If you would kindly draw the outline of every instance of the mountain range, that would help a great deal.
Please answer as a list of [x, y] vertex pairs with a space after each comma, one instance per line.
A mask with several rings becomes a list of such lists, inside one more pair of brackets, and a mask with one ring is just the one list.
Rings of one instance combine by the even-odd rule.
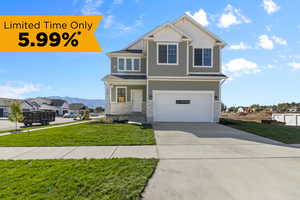
[[52, 96], [46, 98], [55, 99], [61, 99], [66, 101], [70, 104], [75, 103], [81, 103], [85, 105], [90, 108], [103, 107], [105, 106], [105, 100], [103, 99], [86, 99], [82, 98], [68, 97]]

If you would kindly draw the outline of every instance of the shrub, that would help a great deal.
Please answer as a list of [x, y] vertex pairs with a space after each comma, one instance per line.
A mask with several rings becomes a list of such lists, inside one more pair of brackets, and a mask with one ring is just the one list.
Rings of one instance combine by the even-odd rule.
[[89, 120], [90, 118], [90, 111], [88, 110], [84, 110], [82, 117], [82, 120]]

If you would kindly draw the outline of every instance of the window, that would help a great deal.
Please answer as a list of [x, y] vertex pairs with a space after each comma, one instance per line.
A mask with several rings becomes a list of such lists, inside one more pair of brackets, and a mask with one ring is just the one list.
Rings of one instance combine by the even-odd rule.
[[141, 64], [140, 59], [141, 58], [118, 58], [118, 71], [125, 71], [129, 72], [140, 71]]
[[176, 100], [176, 104], [189, 104], [192, 102], [189, 100]]
[[139, 71], [140, 69], [140, 59], [134, 59], [133, 66], [133, 70], [135, 71]]
[[158, 64], [177, 64], [177, 44], [158, 44]]
[[126, 71], [132, 71], [132, 59], [126, 58]]
[[124, 58], [119, 58], [118, 61], [118, 71], [124, 71], [125, 69], [125, 62], [124, 64], [125, 60]]
[[195, 48], [194, 51], [194, 66], [211, 67], [212, 65], [212, 49], [210, 48]]
[[126, 88], [122, 87], [123, 88], [120, 87], [115, 89], [117, 90], [117, 103], [125, 103], [126, 101]]

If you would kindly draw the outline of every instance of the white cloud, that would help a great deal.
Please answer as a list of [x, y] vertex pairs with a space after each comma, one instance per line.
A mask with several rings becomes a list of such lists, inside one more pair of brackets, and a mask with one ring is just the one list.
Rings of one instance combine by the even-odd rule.
[[85, 2], [83, 8], [81, 9], [81, 13], [84, 15], [99, 15], [102, 13], [98, 10], [101, 5], [102, 5], [103, 1], [104, 0], [85, 0]]
[[217, 25], [218, 27], [223, 28], [227, 28], [231, 26], [231, 25], [235, 25], [245, 23], [251, 23], [251, 20], [243, 15], [241, 14], [241, 10], [233, 7], [231, 4], [228, 4], [224, 10], [224, 12], [221, 16]]
[[232, 77], [242, 76], [244, 75], [255, 74], [261, 71], [256, 63], [247, 60], [243, 58], [237, 58], [239, 59], [234, 59], [225, 64], [224, 69], [224, 71], [230, 73]]
[[209, 24], [209, 20], [208, 22], [207, 14], [204, 9], [199, 9], [198, 11], [193, 14], [189, 12], [186, 12], [186, 14], [187, 14], [193, 18], [199, 23], [204, 26], [210, 25]]
[[267, 36], [269, 35], [261, 35], [259, 36], [259, 40], [258, 44], [260, 48], [261, 46], [261, 48], [270, 50], [274, 48], [274, 46], [273, 41]]
[[268, 69], [273, 69], [275, 67], [273, 65], [269, 64], [267, 66]]
[[7, 98], [22, 98], [22, 94], [23, 95], [27, 93], [35, 92], [40, 91], [40, 87], [37, 85], [36, 85], [29, 83], [22, 83], [24, 84], [12, 85], [8, 84], [4, 85], [0, 85], [0, 97]]
[[244, 42], [240, 42], [239, 44], [234, 44], [229, 46], [229, 49], [232, 50], [242, 50], [251, 49], [251, 47], [250, 46], [245, 44]]
[[268, 14], [271, 14], [278, 11], [280, 8], [281, 7], [277, 5], [274, 1], [270, 0], [263, 0], [263, 4], [262, 5], [264, 9], [265, 9]]
[[143, 25], [143, 16], [141, 16], [133, 23], [135, 24], [130, 25], [118, 24], [117, 23], [115, 27], [123, 32], [128, 32], [133, 30]]
[[287, 64], [293, 68], [293, 71], [299, 70], [300, 68], [300, 63], [298, 62], [299, 63], [295, 62], [291, 62]]
[[272, 36], [272, 38], [276, 44], [283, 45], [287, 45], [287, 41], [282, 38], [276, 36]]
[[272, 30], [272, 26], [270, 25], [266, 25], [266, 30], [270, 32]]
[[104, 20], [104, 28], [107, 28], [111, 27], [111, 26], [114, 22], [114, 16], [111, 15], [107, 16]]
[[123, 2], [123, 0], [114, 0], [113, 3], [113, 4], [118, 5], [122, 4]]

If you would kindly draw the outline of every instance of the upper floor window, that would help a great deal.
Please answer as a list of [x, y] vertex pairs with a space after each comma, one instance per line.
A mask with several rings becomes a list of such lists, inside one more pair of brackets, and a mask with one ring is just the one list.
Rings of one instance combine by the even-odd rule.
[[167, 44], [165, 43], [163, 44], [158, 44], [157, 55], [158, 58], [157, 63], [160, 64], [175, 64], [179, 63], [177, 61], [178, 48], [178, 44], [171, 43]]
[[210, 48], [194, 48], [194, 66], [197, 67], [212, 67], [212, 49]]
[[133, 72], [140, 71], [141, 65], [141, 59], [139, 58], [118, 58], [118, 71], [129, 72]]

